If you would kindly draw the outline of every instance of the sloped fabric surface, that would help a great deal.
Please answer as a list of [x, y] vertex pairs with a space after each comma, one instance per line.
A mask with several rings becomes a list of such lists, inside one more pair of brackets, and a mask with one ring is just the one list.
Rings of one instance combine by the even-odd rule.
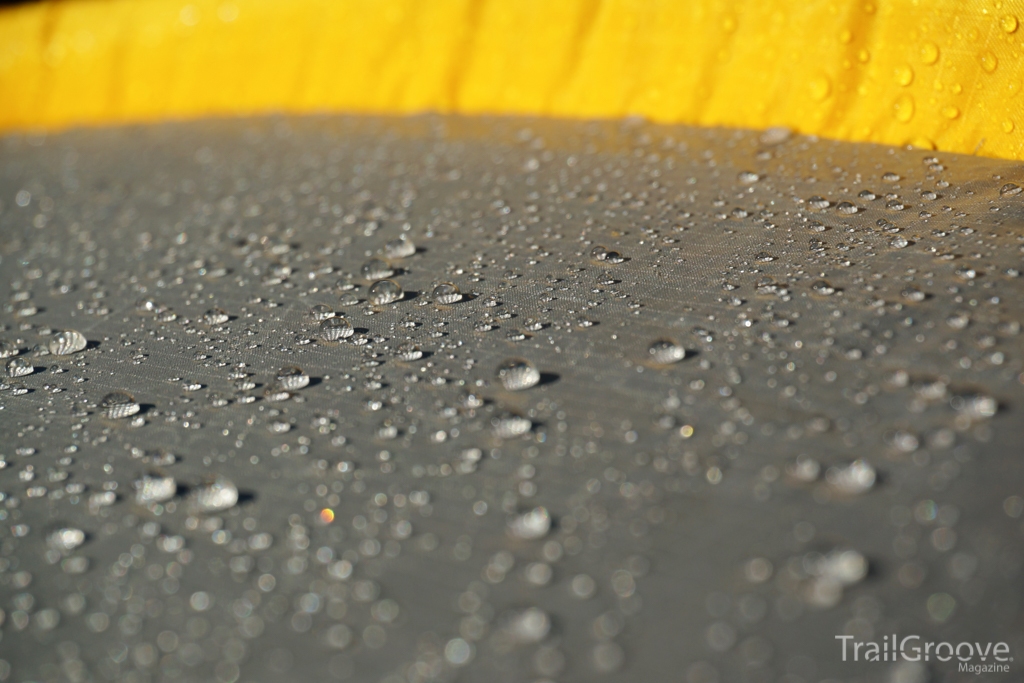
[[[958, 681], [957, 663], [843, 663], [837, 634], [870, 641], [892, 633], [953, 642], [1006, 642], [1021, 661], [1022, 483], [1020, 469], [1023, 202], [1012, 163], [962, 156], [688, 127], [446, 118], [234, 120], [0, 140], [2, 337], [32, 373], [3, 378], [0, 394], [0, 669], [9, 680], [430, 681]], [[509, 358], [524, 358], [540, 372], [536, 386], [509, 392], [495, 372]], [[373, 307], [364, 272], [391, 269], [405, 297]], [[226, 478], [241, 492], [223, 512], [195, 509], [206, 486]], [[340, 342], [323, 340], [313, 306], [346, 316], [355, 332]], [[89, 346], [68, 357], [44, 354], [56, 329], [80, 330]], [[134, 417], [106, 418], [104, 397], [128, 391], [142, 408]], [[275, 387], [283, 366], [298, 366], [312, 381], [290, 394]], [[147, 476], [177, 484], [166, 501], [135, 488]], [[439, 306], [431, 291], [445, 280], [459, 286], [464, 300]]]
[[0, 129], [57, 128], [80, 125], [273, 112], [347, 111], [388, 113], [441, 112], [544, 115], [575, 118], [617, 118], [634, 114], [661, 122], [760, 128], [786, 126], [806, 134], [1018, 159], [1024, 158], [1024, 120], [1020, 94], [1024, 69], [1021, 52], [1023, 9], [1019, 3], [983, 0], [802, 2], [793, 0], [603, 0], [289, 0], [75, 0], [29, 4], [0, 11]]

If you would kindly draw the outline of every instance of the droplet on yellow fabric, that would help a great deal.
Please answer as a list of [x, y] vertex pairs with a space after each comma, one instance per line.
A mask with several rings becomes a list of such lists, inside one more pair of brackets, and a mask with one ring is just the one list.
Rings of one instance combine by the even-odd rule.
[[847, 29], [840, 32], [839, 39], [842, 44], [848, 44], [852, 41], [853, 37], [852, 32]]
[[993, 73], [998, 66], [998, 59], [994, 53], [988, 50], [986, 50], [979, 55], [979, 59], [983, 70], [989, 73]]
[[831, 94], [831, 81], [825, 76], [818, 76], [810, 81], [808, 85], [811, 98], [817, 101], [823, 101]]
[[957, 107], [953, 106], [947, 106], [942, 109], [942, 115], [948, 119], [956, 119], [960, 115], [960, 111]]
[[913, 146], [921, 149], [932, 150], [936, 150], [936, 145], [934, 141], [929, 138], [923, 136], [919, 136], [912, 139], [909, 143]]
[[896, 83], [901, 86], [907, 87], [913, 82], [914, 76], [914, 71], [909, 65], [904, 64], [897, 67], [894, 71]]
[[1002, 128], [1005, 133], [1009, 134], [1013, 132], [1015, 128], [1015, 125], [1013, 121], [1009, 119], [1007, 119], [1002, 122]]
[[924, 64], [929, 65], [935, 64], [938, 60], [940, 51], [938, 46], [933, 42], [927, 41], [922, 44], [920, 52], [921, 60]]
[[903, 94], [895, 100], [893, 106], [894, 116], [896, 120], [902, 123], [907, 123], [914, 117], [915, 107], [913, 97], [908, 94]]
[[1006, 15], [1001, 20], [1000, 24], [1002, 28], [1006, 33], [1011, 34], [1015, 32], [1019, 25], [1018, 19], [1013, 15]]
[[870, 53], [867, 49], [862, 49], [858, 51], [857, 58], [860, 63], [866, 63], [870, 61]]

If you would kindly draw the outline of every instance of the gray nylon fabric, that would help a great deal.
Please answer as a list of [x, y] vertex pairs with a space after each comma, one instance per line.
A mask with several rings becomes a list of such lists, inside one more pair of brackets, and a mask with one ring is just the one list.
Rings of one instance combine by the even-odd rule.
[[[0, 334], [32, 367], [31, 375], [2, 378], [0, 415], [0, 681], [644, 681], [975, 681], [952, 662], [843, 662], [837, 634], [877, 641], [892, 633], [953, 642], [1004, 642], [1021, 655], [1022, 479], [1020, 465], [1024, 219], [1024, 174], [1019, 163], [759, 132], [657, 126], [637, 121], [598, 123], [516, 119], [311, 117], [183, 123], [0, 138]], [[385, 258], [405, 296], [396, 303], [373, 307], [360, 269], [372, 257]], [[347, 317], [356, 334], [338, 342], [324, 342], [309, 312], [318, 303]], [[503, 360], [525, 358], [541, 373], [537, 386], [509, 392], [495, 373]], [[238, 487], [239, 503], [222, 512], [198, 511], [197, 495], [217, 477]], [[177, 495], [161, 503], [137, 499], [135, 484], [146, 476], [175, 478]], [[272, 390], [279, 368], [295, 365], [312, 379], [284, 401]], [[89, 346], [68, 357], [45, 353], [54, 332], [81, 331]], [[103, 398], [114, 390], [132, 394], [141, 412], [120, 420], [104, 415]], [[687, 349], [679, 363], [660, 364], [649, 348], [660, 339]], [[430, 293], [442, 281], [459, 286], [463, 301], [439, 306]], [[417, 246], [412, 256], [388, 259], [384, 245], [404, 234]], [[61, 528], [85, 532], [78, 548], [53, 541]], [[552, 523], [529, 538], [514, 525], [546, 518]], [[530, 421], [526, 434], [511, 435], [512, 415]], [[596, 258], [598, 246], [623, 258]]]

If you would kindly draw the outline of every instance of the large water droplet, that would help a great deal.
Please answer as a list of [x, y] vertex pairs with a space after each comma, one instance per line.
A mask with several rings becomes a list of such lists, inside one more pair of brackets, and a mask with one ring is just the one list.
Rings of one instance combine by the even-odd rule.
[[111, 419], [121, 419], [137, 414], [141, 409], [140, 405], [131, 394], [121, 391], [115, 391], [105, 395], [101, 401], [100, 406], [101, 411], [104, 416]]
[[[397, 259], [406, 258], [415, 254], [416, 250], [416, 245], [407, 236], [403, 235], [390, 241], [385, 245], [384, 252], [386, 257], [392, 259]], [[380, 278], [367, 278], [370, 279], [382, 279]]]
[[537, 507], [527, 513], [516, 516], [509, 521], [509, 531], [515, 537], [526, 540], [534, 540], [544, 537], [550, 530], [552, 523], [551, 517], [546, 507]]
[[48, 344], [48, 348], [51, 354], [62, 356], [76, 353], [86, 348], [87, 340], [83, 334], [75, 330], [65, 330], [55, 334], [50, 340]]
[[302, 369], [297, 366], [283, 366], [276, 374], [276, 379], [279, 386], [283, 389], [290, 392], [299, 390], [306, 387], [310, 383], [310, 378]]
[[333, 342], [350, 337], [354, 332], [353, 325], [344, 317], [336, 316], [327, 319], [320, 323], [318, 330], [319, 335], [324, 341]]
[[510, 391], [516, 391], [530, 388], [538, 384], [541, 378], [540, 373], [532, 363], [523, 359], [514, 358], [505, 360], [498, 366], [497, 375], [503, 386]]
[[14, 357], [7, 363], [6, 367], [7, 375], [12, 378], [26, 376], [31, 374], [36, 370], [31, 362], [22, 357]]
[[239, 496], [239, 492], [233, 483], [225, 477], [217, 477], [213, 482], [200, 488], [197, 492], [195, 498], [195, 508], [197, 512], [204, 513], [219, 512], [230, 508], [237, 504]]
[[371, 305], [378, 306], [386, 305], [400, 300], [403, 296], [403, 291], [400, 285], [392, 280], [380, 280], [371, 286], [368, 293], [368, 300]]
[[373, 258], [363, 264], [360, 271], [362, 276], [365, 280], [372, 281], [381, 280], [391, 277], [395, 271], [386, 261], [378, 258]]
[[686, 356], [686, 351], [683, 346], [671, 339], [665, 338], [656, 340], [649, 345], [648, 350], [649, 357], [654, 363], [662, 365], [672, 364], [683, 360]]
[[450, 305], [458, 302], [462, 300], [462, 295], [458, 287], [451, 283], [441, 283], [432, 289], [431, 297], [435, 303], [442, 305]]
[[167, 501], [174, 497], [177, 491], [177, 484], [174, 478], [170, 476], [152, 476], [148, 475], [135, 482], [134, 486], [136, 490], [136, 503], [147, 506]]

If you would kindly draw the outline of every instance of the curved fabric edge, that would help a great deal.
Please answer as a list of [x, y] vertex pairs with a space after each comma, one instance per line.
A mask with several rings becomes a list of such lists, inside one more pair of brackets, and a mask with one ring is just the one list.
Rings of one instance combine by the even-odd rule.
[[601, 118], [640, 116], [661, 122], [758, 128], [785, 126], [807, 134], [1024, 160], [1024, 116], [1021, 2], [840, 0], [827, 3], [792, 0], [363, 0], [70, 0], [29, 4], [0, 10], [0, 131], [53, 130], [67, 127], [265, 113], [360, 112], [400, 114], [426, 111]]

